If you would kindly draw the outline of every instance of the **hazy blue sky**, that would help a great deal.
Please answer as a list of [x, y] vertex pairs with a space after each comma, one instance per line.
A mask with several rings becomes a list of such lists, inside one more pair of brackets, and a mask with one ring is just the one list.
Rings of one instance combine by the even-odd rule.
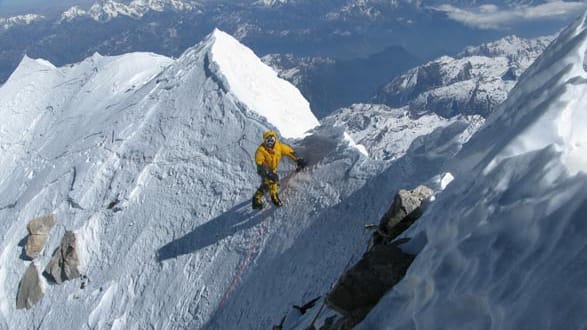
[[75, 4], [85, 4], [95, 2], [92, 0], [0, 0], [0, 17], [7, 14], [20, 13], [28, 11], [38, 13], [48, 9], [58, 7], [62, 7]]

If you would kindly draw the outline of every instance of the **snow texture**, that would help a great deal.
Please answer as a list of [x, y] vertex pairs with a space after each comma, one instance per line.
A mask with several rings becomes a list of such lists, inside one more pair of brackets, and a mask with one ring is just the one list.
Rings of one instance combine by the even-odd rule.
[[227, 88], [239, 100], [249, 108], [266, 118], [277, 127], [283, 136], [289, 138], [298, 138], [303, 136], [305, 132], [318, 125], [318, 121], [311, 111], [308, 103], [297, 88], [290, 83], [278, 77], [276, 72], [260, 60], [252, 51], [241, 44], [236, 39], [221, 31], [215, 30], [212, 36], [215, 40], [211, 53], [211, 58], [219, 67], [228, 84]]
[[499, 40], [476, 47], [468, 47], [456, 57], [444, 56], [408, 71], [384, 86], [375, 98], [376, 101], [397, 107], [408, 105], [411, 112], [419, 113], [432, 111], [446, 118], [461, 114], [477, 114], [486, 117], [500, 104], [507, 98], [509, 92], [515, 85], [520, 75], [524, 72], [552, 41], [553, 37], [544, 37], [533, 39], [523, 39], [514, 36], [510, 36]]
[[424, 114], [418, 117], [412, 115], [406, 107], [395, 109], [384, 105], [370, 104], [355, 104], [347, 108], [343, 108], [324, 119], [322, 123], [336, 127], [342, 127], [356, 143], [366, 146], [367, 155], [376, 160], [393, 161], [405, 155], [416, 138], [430, 134], [434, 131], [453, 125], [460, 126], [469, 125], [468, 129], [462, 132], [461, 143], [463, 143], [471, 137], [484, 122], [483, 118], [479, 116], [465, 116], [455, 117], [449, 120], [432, 113]]
[[587, 139], [584, 133], [586, 101], [587, 75], [583, 68], [584, 58], [587, 47], [587, 33], [584, 15], [560, 35], [524, 74], [507, 99], [488, 120], [484, 129], [477, 133], [455, 158], [452, 168], [456, 178], [428, 209], [415, 228], [410, 229], [406, 236], [423, 238], [426, 242], [404, 279], [381, 301], [358, 329], [405, 329], [460, 328], [483, 329], [580, 329], [586, 326], [584, 309], [587, 304], [587, 295], [584, 290], [587, 271], [585, 215], [587, 211], [587, 155], [583, 149]]
[[[563, 33], [521, 79], [508, 100], [489, 118], [483, 130], [469, 138], [478, 126], [475, 121], [426, 118], [434, 128], [416, 127], [424, 135], [396, 132], [380, 140], [373, 138], [370, 124], [345, 133], [345, 126], [327, 122], [307, 132], [301, 130], [316, 124], [310, 115], [295, 113], [306, 120], [283, 127], [279, 119], [289, 116], [289, 110], [308, 111], [300, 94], [288, 91], [278, 105], [269, 91], [283, 81], [268, 73], [251, 78], [249, 71], [233, 68], [232, 58], [243, 58], [252, 66], [261, 65], [243, 48], [218, 30], [175, 60], [153, 54], [137, 53], [113, 57], [94, 55], [83, 62], [58, 68], [45, 61], [26, 58], [0, 90], [0, 218], [0, 321], [2, 329], [267, 329], [292, 313], [292, 306], [326, 294], [343, 271], [358, 260], [368, 241], [364, 225], [378, 221], [391, 203], [396, 192], [427, 182], [442, 191], [427, 208], [423, 217], [406, 235], [413, 237], [412, 247], [420, 252], [404, 280], [386, 296], [359, 327], [365, 329], [406, 328], [426, 329], [445, 328], [539, 329], [546, 324], [559, 329], [584, 328], [585, 244], [584, 215], [587, 211], [583, 125], [585, 28], [583, 19]], [[28, 219], [52, 212], [59, 220], [38, 263], [45, 266], [66, 229], [80, 234], [80, 255], [87, 282], [83, 289], [79, 279], [47, 287], [45, 297], [29, 312], [15, 310], [17, 283], [30, 262], [19, 260]], [[308, 161], [308, 168], [296, 174], [292, 163], [284, 160], [279, 171], [284, 207], [251, 211], [250, 200], [259, 183], [252, 158], [262, 134], [266, 129], [285, 130], [294, 127], [293, 139], [283, 139]], [[391, 125], [385, 116], [401, 119], [401, 110], [368, 108], [361, 114]], [[403, 150], [384, 162], [375, 158], [383, 141], [394, 141]], [[305, 329], [316, 315], [316, 310], [288, 321], [288, 329]], [[369, 151], [366, 157], [347, 137], [355, 137]], [[326, 309], [317, 320], [318, 327], [335, 312]], [[260, 89], [248, 100], [245, 87]]]
[[[0, 217], [10, 220], [1, 222], [0, 278], [0, 329], [49, 328], [84, 329], [202, 328], [232, 303], [235, 292], [249, 273], [265, 243], [284, 224], [293, 224], [299, 209], [294, 207], [291, 214], [271, 208], [259, 213], [250, 211], [250, 198], [259, 183], [252, 157], [264, 131], [270, 129], [303, 135], [303, 128], [313, 127], [317, 122], [308, 108], [295, 108], [307, 103], [299, 93], [293, 93], [257, 59], [247, 63], [252, 71], [267, 73], [257, 77], [231, 70], [231, 56], [248, 61], [253, 53], [218, 30], [201, 43], [188, 50], [178, 60], [147, 53], [135, 53], [113, 57], [96, 54], [80, 63], [57, 68], [45, 60], [25, 57], [10, 78], [0, 89], [0, 114], [4, 119], [0, 124]], [[26, 236], [26, 223], [34, 216], [55, 212], [58, 222], [38, 262], [45, 266], [65, 230], [74, 230], [80, 237], [81, 267], [88, 280], [80, 279], [48, 287], [46, 297], [29, 313], [14, 310], [19, 279], [29, 263], [18, 259], [23, 249], [18, 243]], [[310, 164], [319, 164], [330, 152], [340, 158], [338, 174], [360, 153], [350, 147], [341, 130], [326, 131], [323, 137], [311, 139], [307, 147], [314, 150], [307, 158]], [[252, 99], [239, 100], [229, 87], [256, 85], [260, 87], [282, 86], [286, 93], [278, 103], [270, 89]], [[306, 218], [297, 229], [301, 231], [312, 223], [310, 214], [335, 201], [341, 190], [323, 182], [332, 195], [312, 194], [316, 207], [302, 208]], [[285, 160], [280, 172], [283, 184], [293, 187], [289, 197], [285, 187], [282, 197], [287, 201], [300, 194], [304, 180], [310, 180], [309, 174], [299, 174], [297, 184], [288, 182], [293, 165]], [[278, 113], [288, 118], [294, 111], [307, 111], [285, 127]], [[267, 104], [273, 106], [273, 123], [259, 114]], [[297, 149], [302, 155], [309, 151], [300, 145]], [[231, 317], [221, 322], [234, 322]]]

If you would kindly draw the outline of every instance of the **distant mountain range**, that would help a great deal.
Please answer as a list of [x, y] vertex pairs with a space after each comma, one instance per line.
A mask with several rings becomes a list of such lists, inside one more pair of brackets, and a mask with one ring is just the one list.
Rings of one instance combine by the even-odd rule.
[[[505, 35], [505, 31], [483, 30], [467, 27], [451, 18], [444, 12], [434, 9], [435, 2], [363, 0], [333, 0], [313, 1], [301, 0], [191, 1], [169, 0], [145, 0], [123, 1], [103, 0], [89, 6], [74, 6], [58, 14], [36, 15], [24, 15], [0, 18], [0, 82], [5, 81], [25, 53], [32, 58], [45, 58], [58, 65], [78, 62], [96, 52], [105, 55], [116, 55], [134, 51], [149, 51], [176, 58], [186, 49], [196, 43], [217, 27], [250, 46], [258, 55], [275, 54], [292, 54], [296, 56], [326, 56], [343, 59], [364, 58], [392, 47], [401, 47], [423, 60], [429, 60], [444, 54], [453, 54], [468, 45], [474, 45], [493, 40]], [[546, 34], [535, 28], [534, 33], [540, 35]]]
[[500, 40], [475, 47], [469, 47], [454, 57], [445, 56], [412, 69], [384, 85], [371, 101], [395, 107], [409, 105], [411, 113], [433, 112], [447, 118], [460, 114], [488, 116], [495, 106], [503, 102], [521, 75], [547, 47], [554, 37], [544, 37], [533, 39], [524, 39], [513, 36], [509, 36]]

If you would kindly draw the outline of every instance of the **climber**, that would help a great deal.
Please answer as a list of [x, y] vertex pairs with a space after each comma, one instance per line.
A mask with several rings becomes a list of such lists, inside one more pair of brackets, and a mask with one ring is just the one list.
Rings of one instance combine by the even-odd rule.
[[278, 196], [278, 186], [279, 178], [276, 172], [282, 156], [286, 156], [296, 162], [296, 172], [304, 168], [306, 164], [303, 158], [297, 156], [294, 151], [289, 145], [279, 142], [276, 133], [272, 131], [266, 131], [263, 135], [263, 143], [257, 148], [255, 156], [255, 162], [257, 166], [257, 173], [261, 176], [262, 180], [261, 186], [257, 190], [254, 195], [252, 201], [252, 206], [255, 210], [263, 208], [263, 196], [269, 190], [272, 202], [278, 207], [282, 206], [282, 203]]

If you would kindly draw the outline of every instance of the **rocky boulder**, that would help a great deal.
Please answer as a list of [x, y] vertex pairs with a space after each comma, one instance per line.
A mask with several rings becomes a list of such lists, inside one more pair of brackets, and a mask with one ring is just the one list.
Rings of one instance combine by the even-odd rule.
[[51, 260], [45, 270], [45, 275], [51, 280], [57, 283], [61, 283], [67, 280], [70, 280], [81, 276], [79, 269], [79, 258], [76, 241], [76, 237], [75, 233], [71, 231], [67, 231], [62, 239], [60, 246], [55, 252]]
[[381, 219], [378, 230], [374, 235], [373, 242], [377, 244], [383, 241], [391, 241], [412, 225], [422, 214], [422, 203], [427, 200], [435, 193], [431, 188], [421, 185], [412, 190], [401, 190], [397, 193], [391, 206]]
[[48, 215], [32, 219], [28, 224], [27, 228], [29, 235], [27, 239], [24, 251], [26, 256], [31, 259], [38, 257], [41, 253], [47, 241], [49, 233], [56, 223], [56, 219], [54, 214]]
[[361, 321], [384, 294], [402, 279], [409, 266], [415, 257], [405, 253], [395, 245], [388, 245], [382, 244], [375, 247], [365, 254], [361, 260], [344, 274], [326, 298], [327, 306], [348, 317], [340, 322], [347, 324], [339, 328], [344, 328], [351, 327]]
[[44, 294], [43, 290], [42, 281], [41, 277], [37, 268], [35, 264], [31, 263], [27, 269], [20, 282], [18, 291], [17, 295], [16, 308], [19, 309], [29, 309], [39, 301], [40, 301]]

